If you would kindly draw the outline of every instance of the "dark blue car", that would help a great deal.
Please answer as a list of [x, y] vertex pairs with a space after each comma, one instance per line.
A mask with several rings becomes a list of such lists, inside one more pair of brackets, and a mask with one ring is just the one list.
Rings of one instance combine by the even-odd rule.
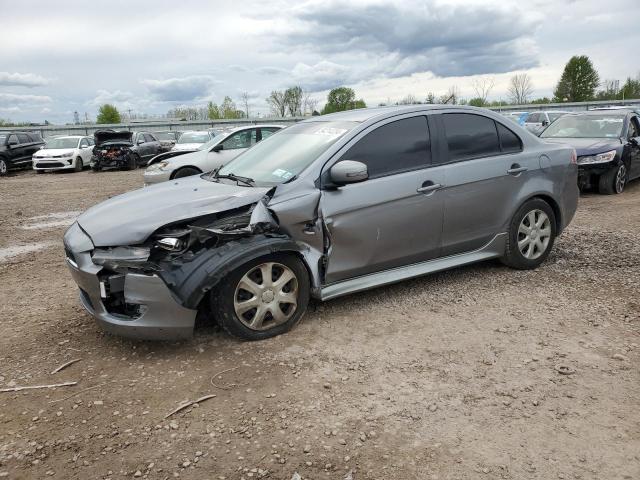
[[539, 136], [546, 141], [569, 144], [575, 148], [579, 167], [578, 183], [581, 189], [596, 187], [601, 194], [617, 194], [622, 193], [628, 181], [640, 178], [640, 117], [634, 110], [612, 110], [610, 111], [596, 111], [565, 115], [554, 122]]

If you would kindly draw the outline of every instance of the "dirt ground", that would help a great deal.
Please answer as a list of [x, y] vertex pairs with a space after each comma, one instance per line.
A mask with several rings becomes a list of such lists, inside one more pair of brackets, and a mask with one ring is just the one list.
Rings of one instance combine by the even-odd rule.
[[[277, 479], [348, 479], [640, 479], [640, 182], [634, 182], [622, 196], [583, 195], [576, 218], [557, 243], [548, 261], [536, 271], [512, 271], [495, 262], [483, 263], [312, 306], [301, 324], [288, 334], [264, 342], [240, 342], [211, 327], [200, 328], [191, 342], [145, 344], [103, 334], [79, 304], [76, 288], [66, 268], [61, 240], [65, 228], [80, 210], [142, 184], [142, 172], [48, 174], [19, 173], [0, 179], [0, 388], [78, 381], [74, 386], [0, 394], [0, 478], [92, 478]], [[212, 394], [216, 396], [164, 419], [176, 406]], [[73, 359], [81, 360], [53, 375], [53, 369]]]

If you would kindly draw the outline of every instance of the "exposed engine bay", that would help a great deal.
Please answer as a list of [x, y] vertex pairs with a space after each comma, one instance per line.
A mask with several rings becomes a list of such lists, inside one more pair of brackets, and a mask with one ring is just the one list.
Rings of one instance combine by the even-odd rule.
[[92, 167], [95, 171], [105, 168], [119, 168], [132, 169], [136, 167], [136, 160], [131, 149], [133, 145], [131, 141], [132, 137], [132, 132], [123, 131], [119, 132], [111, 130], [101, 130], [94, 133], [95, 146], [93, 150]]

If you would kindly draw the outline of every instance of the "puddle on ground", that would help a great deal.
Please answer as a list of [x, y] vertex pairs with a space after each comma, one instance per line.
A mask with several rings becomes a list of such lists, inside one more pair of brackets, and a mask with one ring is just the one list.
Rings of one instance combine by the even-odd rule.
[[80, 211], [70, 211], [68, 212], [57, 212], [28, 218], [26, 222], [32, 222], [25, 225], [21, 225], [20, 228], [26, 230], [31, 230], [46, 229], [66, 226], [70, 226], [80, 214]]
[[59, 242], [48, 241], [50, 242], [31, 243], [33, 244], [11, 246], [3, 248], [0, 248], [0, 263], [19, 255], [36, 252], [59, 244]]

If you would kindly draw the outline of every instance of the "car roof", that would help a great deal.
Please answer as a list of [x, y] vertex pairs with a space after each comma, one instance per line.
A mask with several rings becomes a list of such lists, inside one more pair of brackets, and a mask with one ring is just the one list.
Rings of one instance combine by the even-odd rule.
[[630, 110], [622, 110], [616, 109], [614, 110], [593, 110], [573, 112], [567, 112], [571, 115], [578, 116], [605, 116], [622, 117], [634, 113]]
[[252, 128], [279, 128], [281, 129], [286, 127], [286, 125], [272, 124], [247, 124], [249, 125], [245, 125], [234, 127], [228, 131], [224, 131], [221, 133], [230, 133], [245, 129]]
[[485, 114], [492, 111], [482, 108], [469, 106], [446, 104], [418, 104], [416, 105], [388, 106], [367, 108], [350, 110], [313, 117], [303, 121], [307, 122], [347, 121], [354, 122], [363, 122], [378, 118], [382, 119], [389, 116], [407, 113], [447, 109], [452, 109]]

